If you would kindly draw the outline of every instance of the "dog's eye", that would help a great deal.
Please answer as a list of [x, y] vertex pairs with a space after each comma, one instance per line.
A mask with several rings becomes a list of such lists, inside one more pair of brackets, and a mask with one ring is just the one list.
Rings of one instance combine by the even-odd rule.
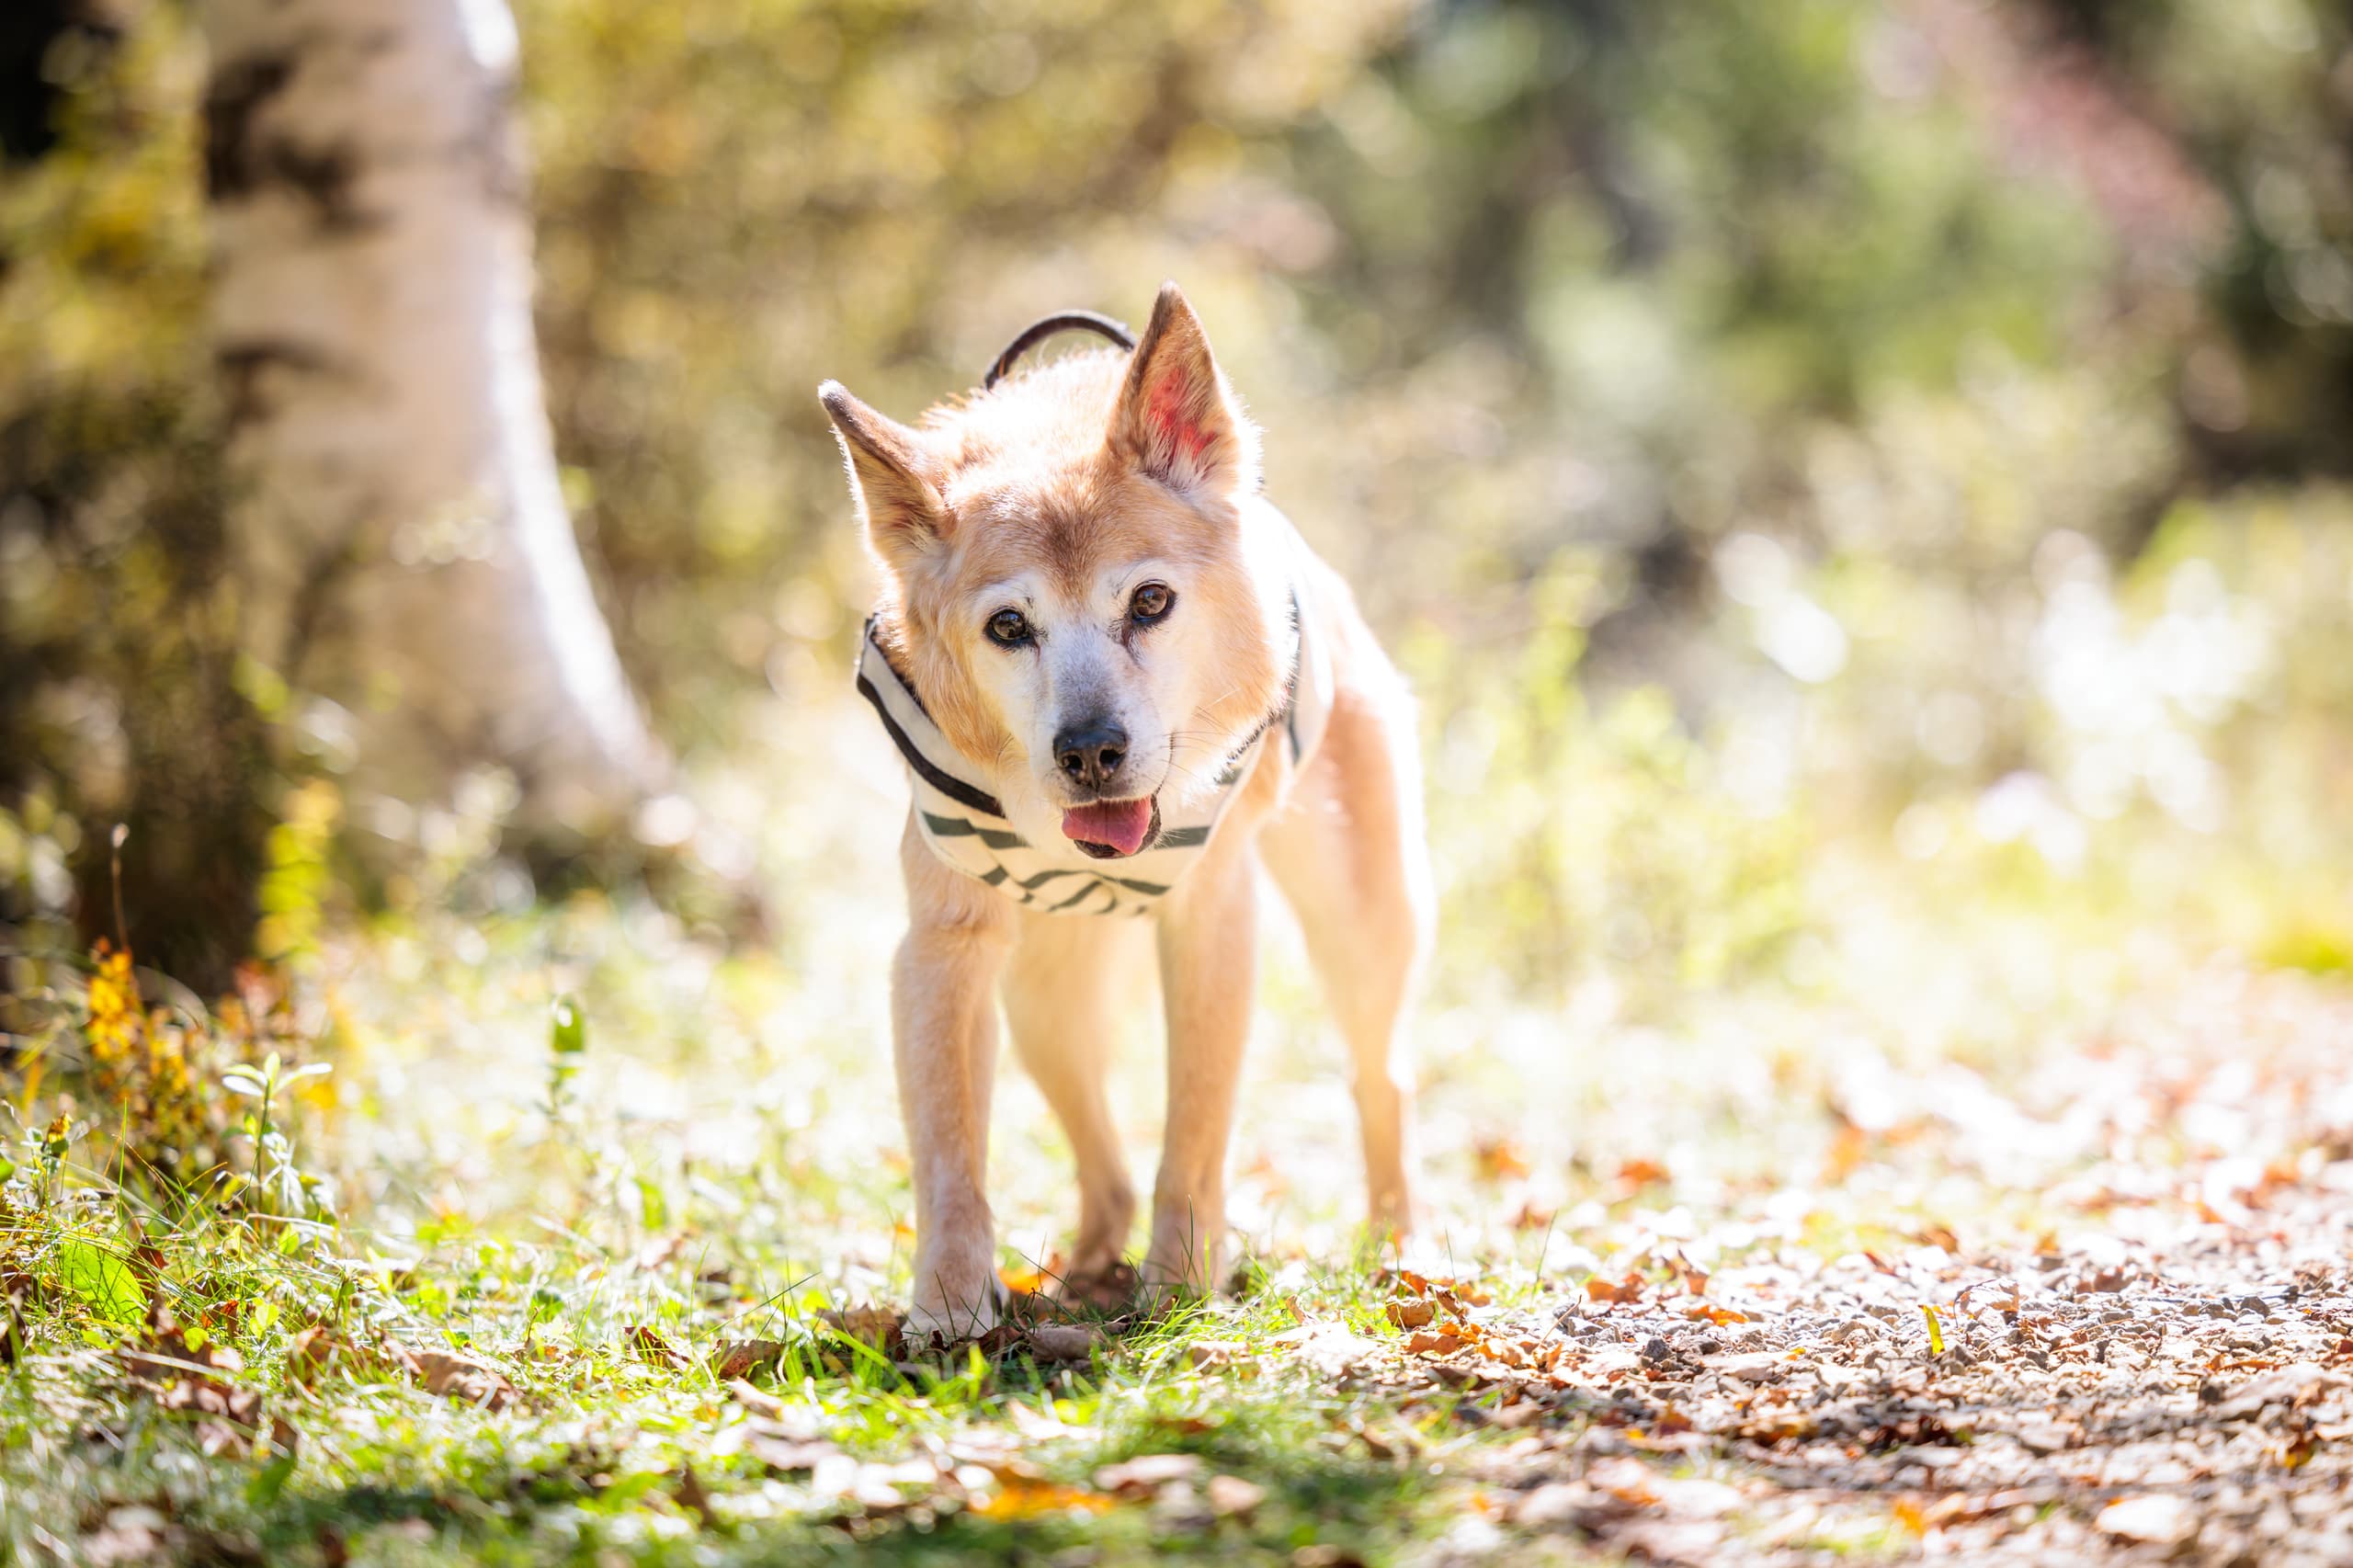
[[1131, 620], [1141, 624], [1150, 624], [1164, 619], [1173, 608], [1175, 601], [1174, 592], [1163, 584], [1149, 583], [1139, 587], [1131, 597], [1130, 614]]
[[1032, 630], [1022, 612], [1010, 608], [1004, 608], [995, 613], [987, 623], [986, 631], [991, 640], [1004, 646], [1018, 646], [1032, 640]]

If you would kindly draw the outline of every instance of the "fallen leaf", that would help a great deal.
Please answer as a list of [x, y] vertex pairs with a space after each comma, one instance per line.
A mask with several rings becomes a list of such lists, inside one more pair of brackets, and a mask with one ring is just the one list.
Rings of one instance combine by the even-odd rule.
[[1385, 1312], [1391, 1322], [1400, 1328], [1412, 1329], [1423, 1327], [1434, 1320], [1437, 1309], [1434, 1303], [1427, 1300], [1414, 1299], [1397, 1299], [1385, 1303]]
[[413, 1373], [430, 1393], [455, 1399], [496, 1413], [517, 1402], [520, 1395], [502, 1371], [487, 1361], [455, 1352], [437, 1349], [409, 1353], [407, 1359]]
[[1189, 1480], [1202, 1469], [1202, 1459], [1194, 1454], [1155, 1454], [1140, 1456], [1122, 1462], [1100, 1467], [1092, 1475], [1093, 1483], [1099, 1492], [1131, 1496], [1153, 1494], [1172, 1482]]
[[1585, 1291], [1590, 1300], [1609, 1303], [1637, 1302], [1642, 1297], [1645, 1282], [1638, 1273], [1631, 1272], [1620, 1280], [1611, 1281], [1597, 1274], [1588, 1277], [1584, 1283]]
[[1655, 1506], [1660, 1501], [1659, 1479], [1648, 1466], [1631, 1458], [1616, 1457], [1597, 1460], [1589, 1467], [1586, 1479], [1588, 1485], [1607, 1494], [1629, 1506], [1643, 1507]]
[[1532, 1168], [1526, 1155], [1518, 1144], [1506, 1138], [1480, 1139], [1473, 1146], [1478, 1175], [1483, 1180], [1491, 1183], [1528, 1177]]
[[904, 1346], [903, 1323], [899, 1315], [884, 1306], [870, 1304], [844, 1309], [827, 1310], [816, 1313], [817, 1318], [838, 1333], [894, 1358], [902, 1354]]
[[1092, 1354], [1101, 1336], [1094, 1328], [1080, 1324], [1043, 1324], [1030, 1329], [1028, 1337], [1029, 1348], [1040, 1359], [1049, 1361], [1074, 1361], [1086, 1359]]
[[983, 1517], [1001, 1519], [1030, 1517], [1040, 1515], [1074, 1511], [1098, 1513], [1113, 1507], [1113, 1500], [1100, 1494], [1061, 1484], [1017, 1476], [1001, 1480], [999, 1487], [973, 1505], [972, 1511]]
[[682, 1467], [673, 1492], [680, 1505], [695, 1515], [704, 1528], [716, 1530], [722, 1528], [722, 1521], [712, 1506], [710, 1497], [690, 1464]]
[[782, 1415], [785, 1407], [782, 1400], [738, 1378], [730, 1380], [726, 1385], [734, 1401], [756, 1415], [773, 1417]]
[[797, 1437], [756, 1430], [746, 1438], [744, 1449], [753, 1458], [779, 1473], [812, 1471], [830, 1460], [846, 1458], [836, 1445], [827, 1440]]
[[1212, 1513], [1221, 1517], [1243, 1517], [1250, 1514], [1263, 1503], [1267, 1494], [1264, 1488], [1246, 1480], [1228, 1474], [1211, 1476], [1205, 1488], [1206, 1497]]
[[713, 1353], [713, 1372], [721, 1381], [734, 1381], [744, 1379], [756, 1370], [773, 1365], [780, 1359], [786, 1346], [779, 1342], [754, 1338], [754, 1340], [722, 1342]]
[[676, 1367], [683, 1359], [672, 1345], [655, 1328], [646, 1324], [636, 1324], [628, 1329], [625, 1336], [627, 1343], [642, 1359], [665, 1367]]
[[1229, 1370], [1245, 1379], [1256, 1378], [1261, 1369], [1259, 1364], [1242, 1342], [1200, 1340], [1188, 1346], [1188, 1358], [1196, 1369], [1203, 1370]]

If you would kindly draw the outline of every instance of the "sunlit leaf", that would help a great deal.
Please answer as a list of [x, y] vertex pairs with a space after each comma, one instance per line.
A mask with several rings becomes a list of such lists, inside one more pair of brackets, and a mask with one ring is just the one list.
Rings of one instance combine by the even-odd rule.
[[145, 1313], [147, 1295], [125, 1260], [97, 1243], [79, 1236], [67, 1238], [60, 1245], [58, 1256], [62, 1282], [69, 1291], [87, 1301], [100, 1315], [117, 1324], [136, 1324]]

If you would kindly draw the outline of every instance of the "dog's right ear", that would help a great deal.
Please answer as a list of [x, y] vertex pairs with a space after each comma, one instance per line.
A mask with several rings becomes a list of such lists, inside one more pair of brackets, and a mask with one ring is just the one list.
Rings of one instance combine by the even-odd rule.
[[904, 567], [927, 557], [941, 542], [947, 527], [947, 512], [938, 489], [939, 468], [915, 432], [888, 418], [853, 396], [838, 382], [828, 381], [818, 390], [844, 453], [851, 488], [874, 550], [892, 567]]

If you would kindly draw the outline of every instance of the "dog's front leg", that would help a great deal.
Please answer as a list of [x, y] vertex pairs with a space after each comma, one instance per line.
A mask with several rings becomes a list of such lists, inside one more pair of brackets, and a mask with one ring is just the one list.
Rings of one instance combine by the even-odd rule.
[[911, 820], [902, 850], [911, 922], [894, 963], [892, 994], [895, 1065], [912, 1164], [916, 1213], [914, 1297], [907, 1327], [915, 1337], [938, 1333], [951, 1342], [976, 1336], [995, 1324], [999, 1315], [993, 1217], [985, 1196], [989, 1106], [995, 1045], [995, 986], [1012, 937], [1008, 906], [992, 892], [942, 867], [920, 841]]
[[1224, 1242], [1225, 1164], [1243, 1055], [1255, 994], [1256, 894], [1253, 864], [1245, 835], [1237, 832], [1217, 844], [1171, 896], [1159, 919], [1159, 950], [1167, 1031], [1167, 1111], [1163, 1153], [1154, 1197], [1150, 1242], [1142, 1275], [1149, 1296], [1212, 1291], [1218, 1283]]

